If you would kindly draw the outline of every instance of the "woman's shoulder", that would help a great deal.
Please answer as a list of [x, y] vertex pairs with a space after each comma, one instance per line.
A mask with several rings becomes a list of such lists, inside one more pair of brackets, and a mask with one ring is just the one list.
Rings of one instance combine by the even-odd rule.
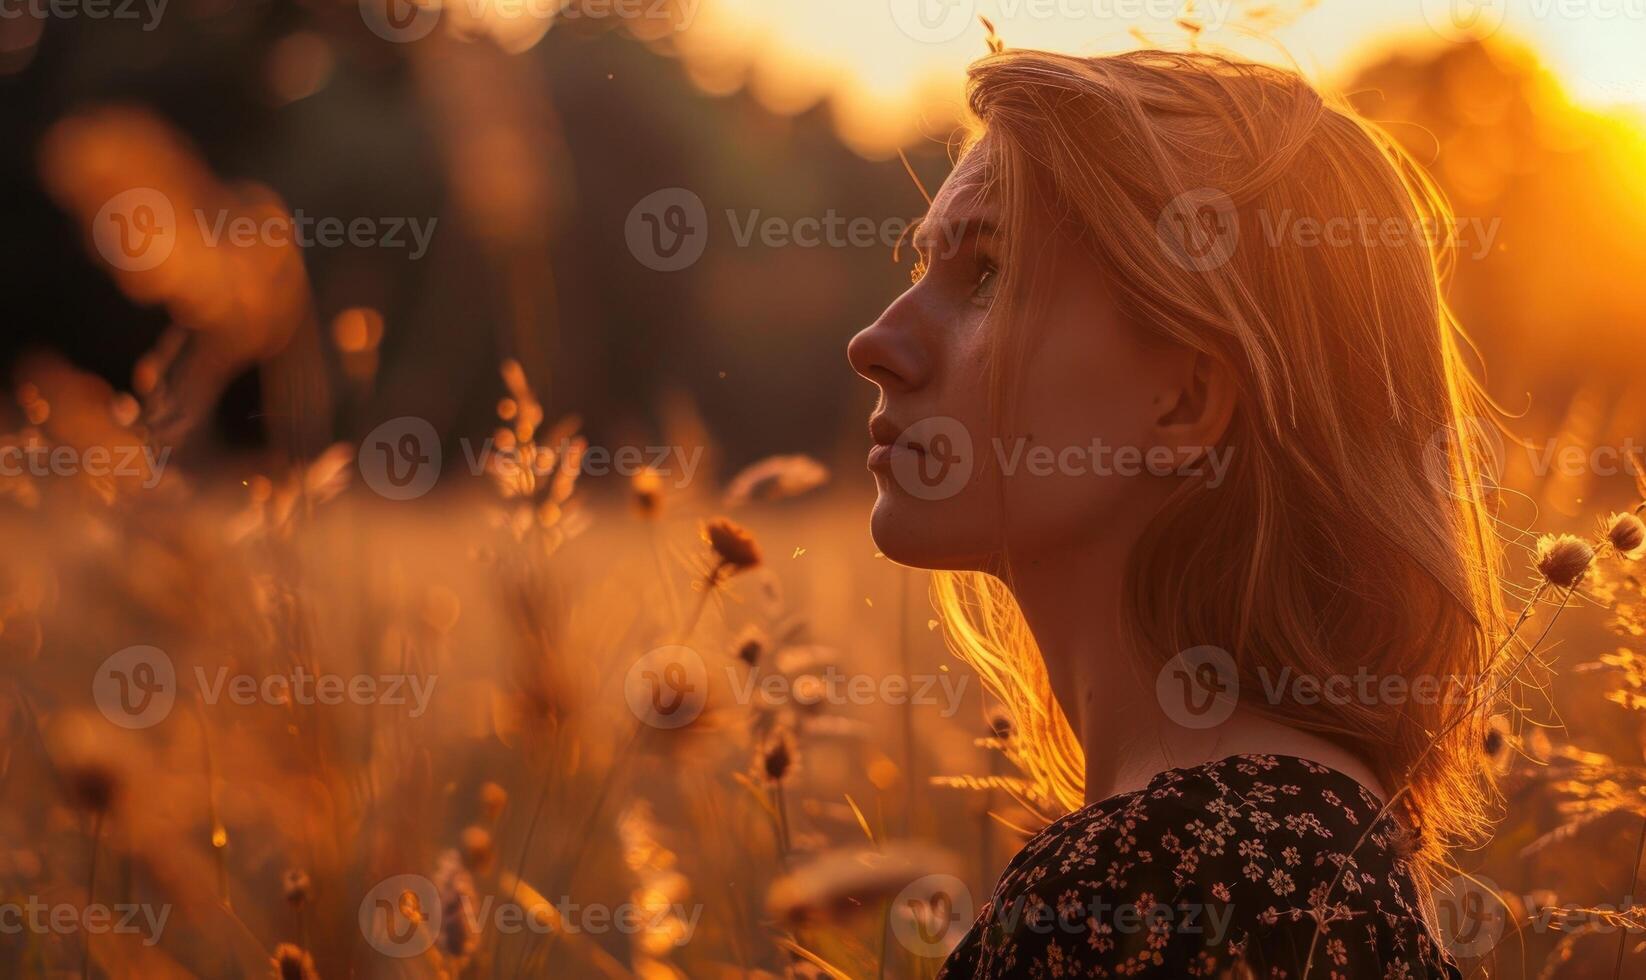
[[1313, 762], [1290, 756], [1244, 755], [1161, 773], [1142, 790], [1109, 798], [1062, 817], [1034, 836], [1011, 862], [979, 920], [947, 966], [947, 977], [1133, 975], [1214, 976], [1237, 961], [1257, 968], [1260, 976], [1301, 976], [1312, 959], [1312, 976], [1447, 977], [1451, 968], [1421, 919], [1411, 866], [1401, 852], [1402, 834], [1376, 797], [1349, 776]]

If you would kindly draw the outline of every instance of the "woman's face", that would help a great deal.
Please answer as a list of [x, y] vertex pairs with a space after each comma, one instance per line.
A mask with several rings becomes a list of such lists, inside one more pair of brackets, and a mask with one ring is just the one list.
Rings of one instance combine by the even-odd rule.
[[1025, 332], [1019, 384], [1003, 419], [991, 412], [991, 361], [1000, 356], [989, 342], [1005, 311], [995, 304], [1000, 273], [999, 205], [984, 182], [985, 145], [965, 156], [939, 191], [915, 239], [925, 273], [847, 346], [849, 362], [880, 390], [870, 427], [874, 445], [867, 460], [878, 488], [871, 529], [877, 545], [890, 559], [918, 567], [967, 570], [989, 568], [1008, 546], [1014, 563], [1049, 558], [1059, 549], [1088, 547], [1098, 537], [1134, 533], [1150, 518], [1174, 482], [1186, 414], [1196, 411], [1197, 362], [1192, 353], [1143, 338], [1141, 331], [1121, 323], [1103, 273], [1089, 253], [1053, 232], [1049, 218], [1031, 215], [1031, 228], [1044, 229], [1018, 253], [1050, 288]]

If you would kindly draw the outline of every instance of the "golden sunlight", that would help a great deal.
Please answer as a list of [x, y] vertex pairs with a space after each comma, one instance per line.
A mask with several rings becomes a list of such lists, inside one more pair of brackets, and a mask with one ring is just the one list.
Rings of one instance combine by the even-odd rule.
[[767, 109], [792, 114], [829, 99], [839, 132], [862, 154], [880, 158], [913, 138], [945, 136], [960, 106], [963, 66], [986, 52], [984, 17], [1010, 46], [1095, 54], [1145, 46], [1213, 45], [1261, 60], [1294, 63], [1319, 82], [1339, 80], [1370, 60], [1396, 50], [1426, 53], [1447, 43], [1489, 37], [1530, 48], [1580, 105], [1600, 110], [1646, 107], [1646, 0], [1116, 0], [838, 0], [824, 5], [807, 0], [687, 0], [683, 15], [693, 20], [677, 41], [695, 81], [709, 91], [726, 91], [744, 83]]

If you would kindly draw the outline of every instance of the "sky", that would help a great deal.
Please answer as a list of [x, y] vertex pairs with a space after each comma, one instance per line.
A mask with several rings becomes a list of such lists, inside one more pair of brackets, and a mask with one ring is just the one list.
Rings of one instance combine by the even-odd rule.
[[1646, 0], [1068, 0], [680, 0], [678, 46], [695, 81], [709, 91], [729, 91], [745, 84], [770, 109], [795, 112], [829, 98], [843, 139], [868, 156], [882, 156], [919, 135], [942, 137], [957, 116], [964, 65], [986, 52], [985, 16], [1008, 46], [1097, 54], [1152, 44], [1183, 47], [1194, 30], [1199, 43], [1262, 60], [1295, 63], [1311, 77], [1328, 85], [1396, 46], [1421, 51], [1476, 36], [1495, 36], [1530, 47], [1565, 85], [1573, 101], [1592, 108], [1646, 113]]

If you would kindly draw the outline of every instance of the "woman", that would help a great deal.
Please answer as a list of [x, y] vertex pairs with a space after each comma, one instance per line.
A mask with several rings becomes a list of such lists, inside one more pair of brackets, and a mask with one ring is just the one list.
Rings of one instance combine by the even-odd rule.
[[1495, 551], [1479, 493], [1470, 420], [1489, 411], [1464, 362], [1467, 346], [1441, 298], [1451, 221], [1436, 189], [1387, 137], [1288, 72], [1209, 55], [1148, 51], [1098, 58], [1004, 51], [972, 66], [968, 93], [977, 124], [918, 232], [915, 283], [848, 346], [851, 365], [880, 389], [869, 462], [878, 486], [872, 534], [887, 557], [937, 571], [935, 590], [949, 640], [1015, 716], [1014, 753], [1040, 806], [1066, 811], [1025, 845], [943, 967], [942, 977], [1458, 977], [1431, 927], [1431, 900], [1449, 849], [1483, 830], [1490, 793], [1480, 755], [1492, 636], [1500, 621]]

